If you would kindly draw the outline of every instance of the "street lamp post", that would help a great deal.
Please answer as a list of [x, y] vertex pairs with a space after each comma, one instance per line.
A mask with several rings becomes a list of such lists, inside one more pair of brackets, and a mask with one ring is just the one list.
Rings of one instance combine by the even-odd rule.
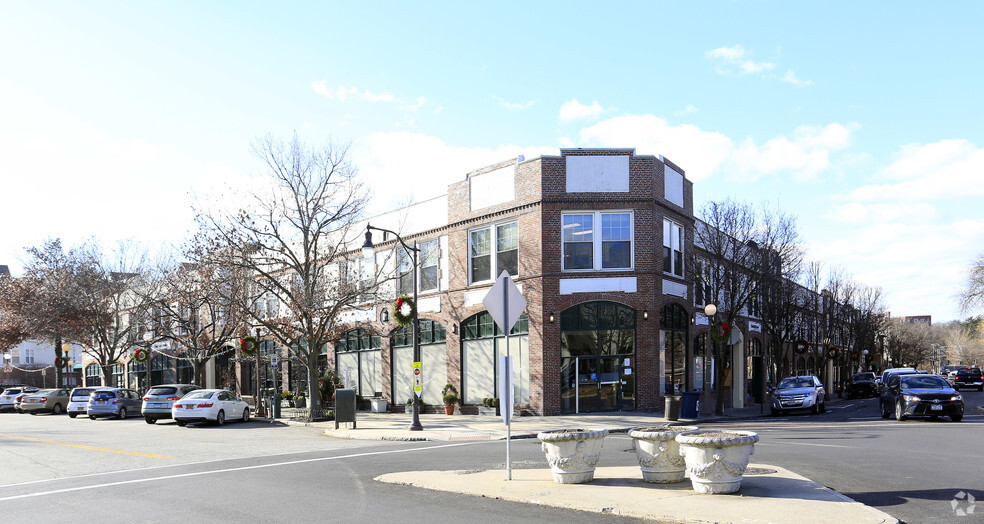
[[[711, 360], [714, 364], [714, 369], [711, 376], [709, 385], [714, 385], [716, 389], [716, 395], [722, 395], [722, 390], [721, 385], [717, 378], [719, 373], [718, 368], [722, 363], [715, 360], [716, 354], [716, 342], [712, 333], [715, 328], [715, 316], [717, 312], [717, 306], [711, 302], [705, 305], [704, 311], [705, 315], [708, 319], [709, 329], [707, 336], [711, 346], [710, 350], [711, 356]], [[705, 386], [705, 400], [709, 401], [710, 397], [707, 393], [708, 387]], [[704, 369], [706, 374], [707, 366], [707, 360], [705, 355]], [[714, 411], [716, 414], [716, 405]]]
[[[418, 254], [420, 250], [415, 240], [413, 247], [408, 246], [404, 240], [396, 232], [367, 224], [364, 243], [362, 247], [362, 253], [364, 257], [372, 257], [375, 251], [371, 231], [375, 230], [392, 234], [401, 245], [412, 257], [412, 264], [411, 269], [413, 290], [412, 295], [413, 303], [417, 305], [417, 274]], [[413, 362], [420, 362], [419, 329], [419, 319], [416, 311], [412, 320], [412, 334]], [[423, 431], [419, 418], [420, 397], [414, 391], [412, 409], [412, 420], [409, 431]]]

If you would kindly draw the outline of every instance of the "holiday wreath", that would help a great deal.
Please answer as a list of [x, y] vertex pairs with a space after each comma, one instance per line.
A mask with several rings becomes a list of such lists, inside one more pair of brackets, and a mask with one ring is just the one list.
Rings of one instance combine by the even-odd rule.
[[729, 339], [731, 332], [732, 326], [727, 322], [722, 322], [713, 326], [711, 330], [711, 334], [713, 339], [718, 342], [723, 342]]
[[148, 359], [148, 351], [145, 349], [139, 348], [134, 351], [133, 357], [135, 361], [139, 363], [145, 363]]
[[59, 368], [65, 365], [66, 364], [66, 360], [64, 358], [60, 357], [56, 357], [54, 363], [55, 367], [59, 367]]
[[258, 348], [258, 340], [252, 336], [248, 336], [240, 339], [240, 348], [242, 353], [246, 356], [253, 356]]
[[413, 300], [413, 299], [406, 295], [402, 295], [395, 299], [393, 306], [393, 318], [401, 327], [405, 327], [411, 323], [416, 315], [416, 305]]
[[796, 352], [799, 354], [803, 354], [807, 352], [809, 348], [809, 343], [805, 340], [800, 340], [796, 342]]

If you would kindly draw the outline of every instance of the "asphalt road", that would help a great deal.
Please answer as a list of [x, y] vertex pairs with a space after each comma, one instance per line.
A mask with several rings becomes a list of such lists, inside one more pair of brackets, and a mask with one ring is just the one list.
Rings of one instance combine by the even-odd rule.
[[[93, 421], [59, 416], [3, 413], [0, 417], [0, 513], [8, 522], [163, 522], [186, 521], [235, 522], [358, 522], [626, 522], [630, 519], [436, 492], [374, 482], [375, 476], [394, 471], [503, 469], [504, 442], [398, 443], [330, 439], [314, 428], [280, 426], [261, 422], [179, 428], [171, 422], [147, 425], [142, 419]], [[954, 499], [962, 491], [984, 502], [984, 475], [979, 474], [984, 416], [970, 414], [960, 423], [911, 420], [902, 423], [880, 419], [875, 399], [837, 402], [827, 414], [769, 417], [726, 425], [761, 432], [752, 462], [781, 465], [907, 522], [982, 522], [983, 512], [961, 517], [950, 507], [953, 500], [966, 513], [968, 498]], [[511, 450], [513, 468], [542, 468], [546, 465], [537, 440], [514, 440]], [[606, 439], [604, 465], [631, 465], [636, 462], [629, 437], [615, 433]], [[963, 392], [969, 406], [984, 405], [984, 393]]]

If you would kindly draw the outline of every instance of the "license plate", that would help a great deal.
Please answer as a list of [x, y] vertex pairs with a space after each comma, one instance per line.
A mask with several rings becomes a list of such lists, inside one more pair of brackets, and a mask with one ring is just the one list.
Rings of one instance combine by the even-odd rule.
[[97, 404], [100, 405], [105, 405], [105, 401], [98, 401]]
[[943, 410], [943, 406], [938, 404], [934, 404], [930, 406], [930, 409], [934, 411], [938, 411]]
[[165, 407], [165, 404], [159, 403], [156, 403], [152, 405], [154, 406], [152, 407], [161, 408]]
[[185, 405], [184, 407], [187, 409], [192, 409], [195, 407], [192, 405]]

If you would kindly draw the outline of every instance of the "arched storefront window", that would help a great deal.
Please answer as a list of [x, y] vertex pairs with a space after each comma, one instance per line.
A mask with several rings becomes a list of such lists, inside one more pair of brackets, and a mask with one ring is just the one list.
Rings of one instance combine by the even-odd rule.
[[751, 395], [755, 402], [759, 404], [763, 403], [763, 390], [766, 379], [767, 367], [767, 362], [766, 358], [763, 354], [761, 341], [757, 338], [749, 337], [747, 346], [746, 363], [746, 375], [748, 384], [748, 388], [746, 394]]
[[111, 368], [112, 380], [113, 380], [112, 387], [125, 387], [124, 380], [124, 366], [119, 363], [114, 363]]
[[102, 383], [101, 370], [98, 364], [93, 363], [86, 366], [85, 370], [85, 374], [86, 378], [85, 381], [86, 385], [90, 387], [95, 386], [99, 386], [103, 385]]
[[141, 394], [147, 390], [147, 377], [146, 373], [147, 369], [147, 363], [145, 362], [141, 363], [131, 359], [127, 365], [128, 375], [128, 387], [135, 390]]
[[634, 410], [636, 406], [636, 312], [633, 308], [613, 302], [591, 302], [574, 306], [561, 312], [561, 413], [592, 411]]
[[[498, 328], [489, 312], [480, 312], [461, 323], [462, 335], [462, 402], [472, 405], [481, 404], [484, 398], [498, 398], [498, 375], [499, 357], [506, 355], [505, 334]], [[529, 322], [527, 314], [522, 314], [510, 331], [509, 352], [513, 362], [514, 403], [518, 405], [528, 405], [530, 401], [529, 380]]]
[[186, 384], [195, 384], [204, 387], [206, 384], [198, 384], [198, 377], [194, 377], [194, 369], [192, 364], [187, 358], [179, 358], [177, 361], [177, 383]]
[[661, 309], [660, 322], [660, 345], [663, 356], [663, 388], [664, 394], [675, 395], [689, 388], [689, 380], [685, 368], [689, 323], [689, 316], [684, 308], [676, 304], [670, 304]]
[[355, 389], [358, 394], [365, 398], [382, 396], [382, 379], [381, 338], [377, 333], [358, 328], [344, 333], [335, 343], [335, 353], [336, 371], [345, 388]]
[[694, 338], [693, 352], [694, 358], [693, 389], [697, 391], [702, 391], [705, 386], [705, 382], [708, 388], [714, 389], [714, 378], [712, 372], [712, 361], [708, 353], [709, 336], [705, 333], [702, 333]]
[[[422, 386], [422, 399], [425, 404], [438, 405], [443, 404], [442, 390], [447, 381], [447, 354], [445, 325], [431, 320], [421, 319], [419, 325]], [[412, 368], [413, 360], [413, 335], [412, 324], [392, 330], [390, 337], [392, 390], [394, 403], [405, 403], [413, 394]]]
[[173, 359], [167, 355], [159, 354], [152, 354], [152, 358], [150, 362], [151, 368], [151, 373], [150, 386], [169, 383], [172, 382], [173, 370]]

